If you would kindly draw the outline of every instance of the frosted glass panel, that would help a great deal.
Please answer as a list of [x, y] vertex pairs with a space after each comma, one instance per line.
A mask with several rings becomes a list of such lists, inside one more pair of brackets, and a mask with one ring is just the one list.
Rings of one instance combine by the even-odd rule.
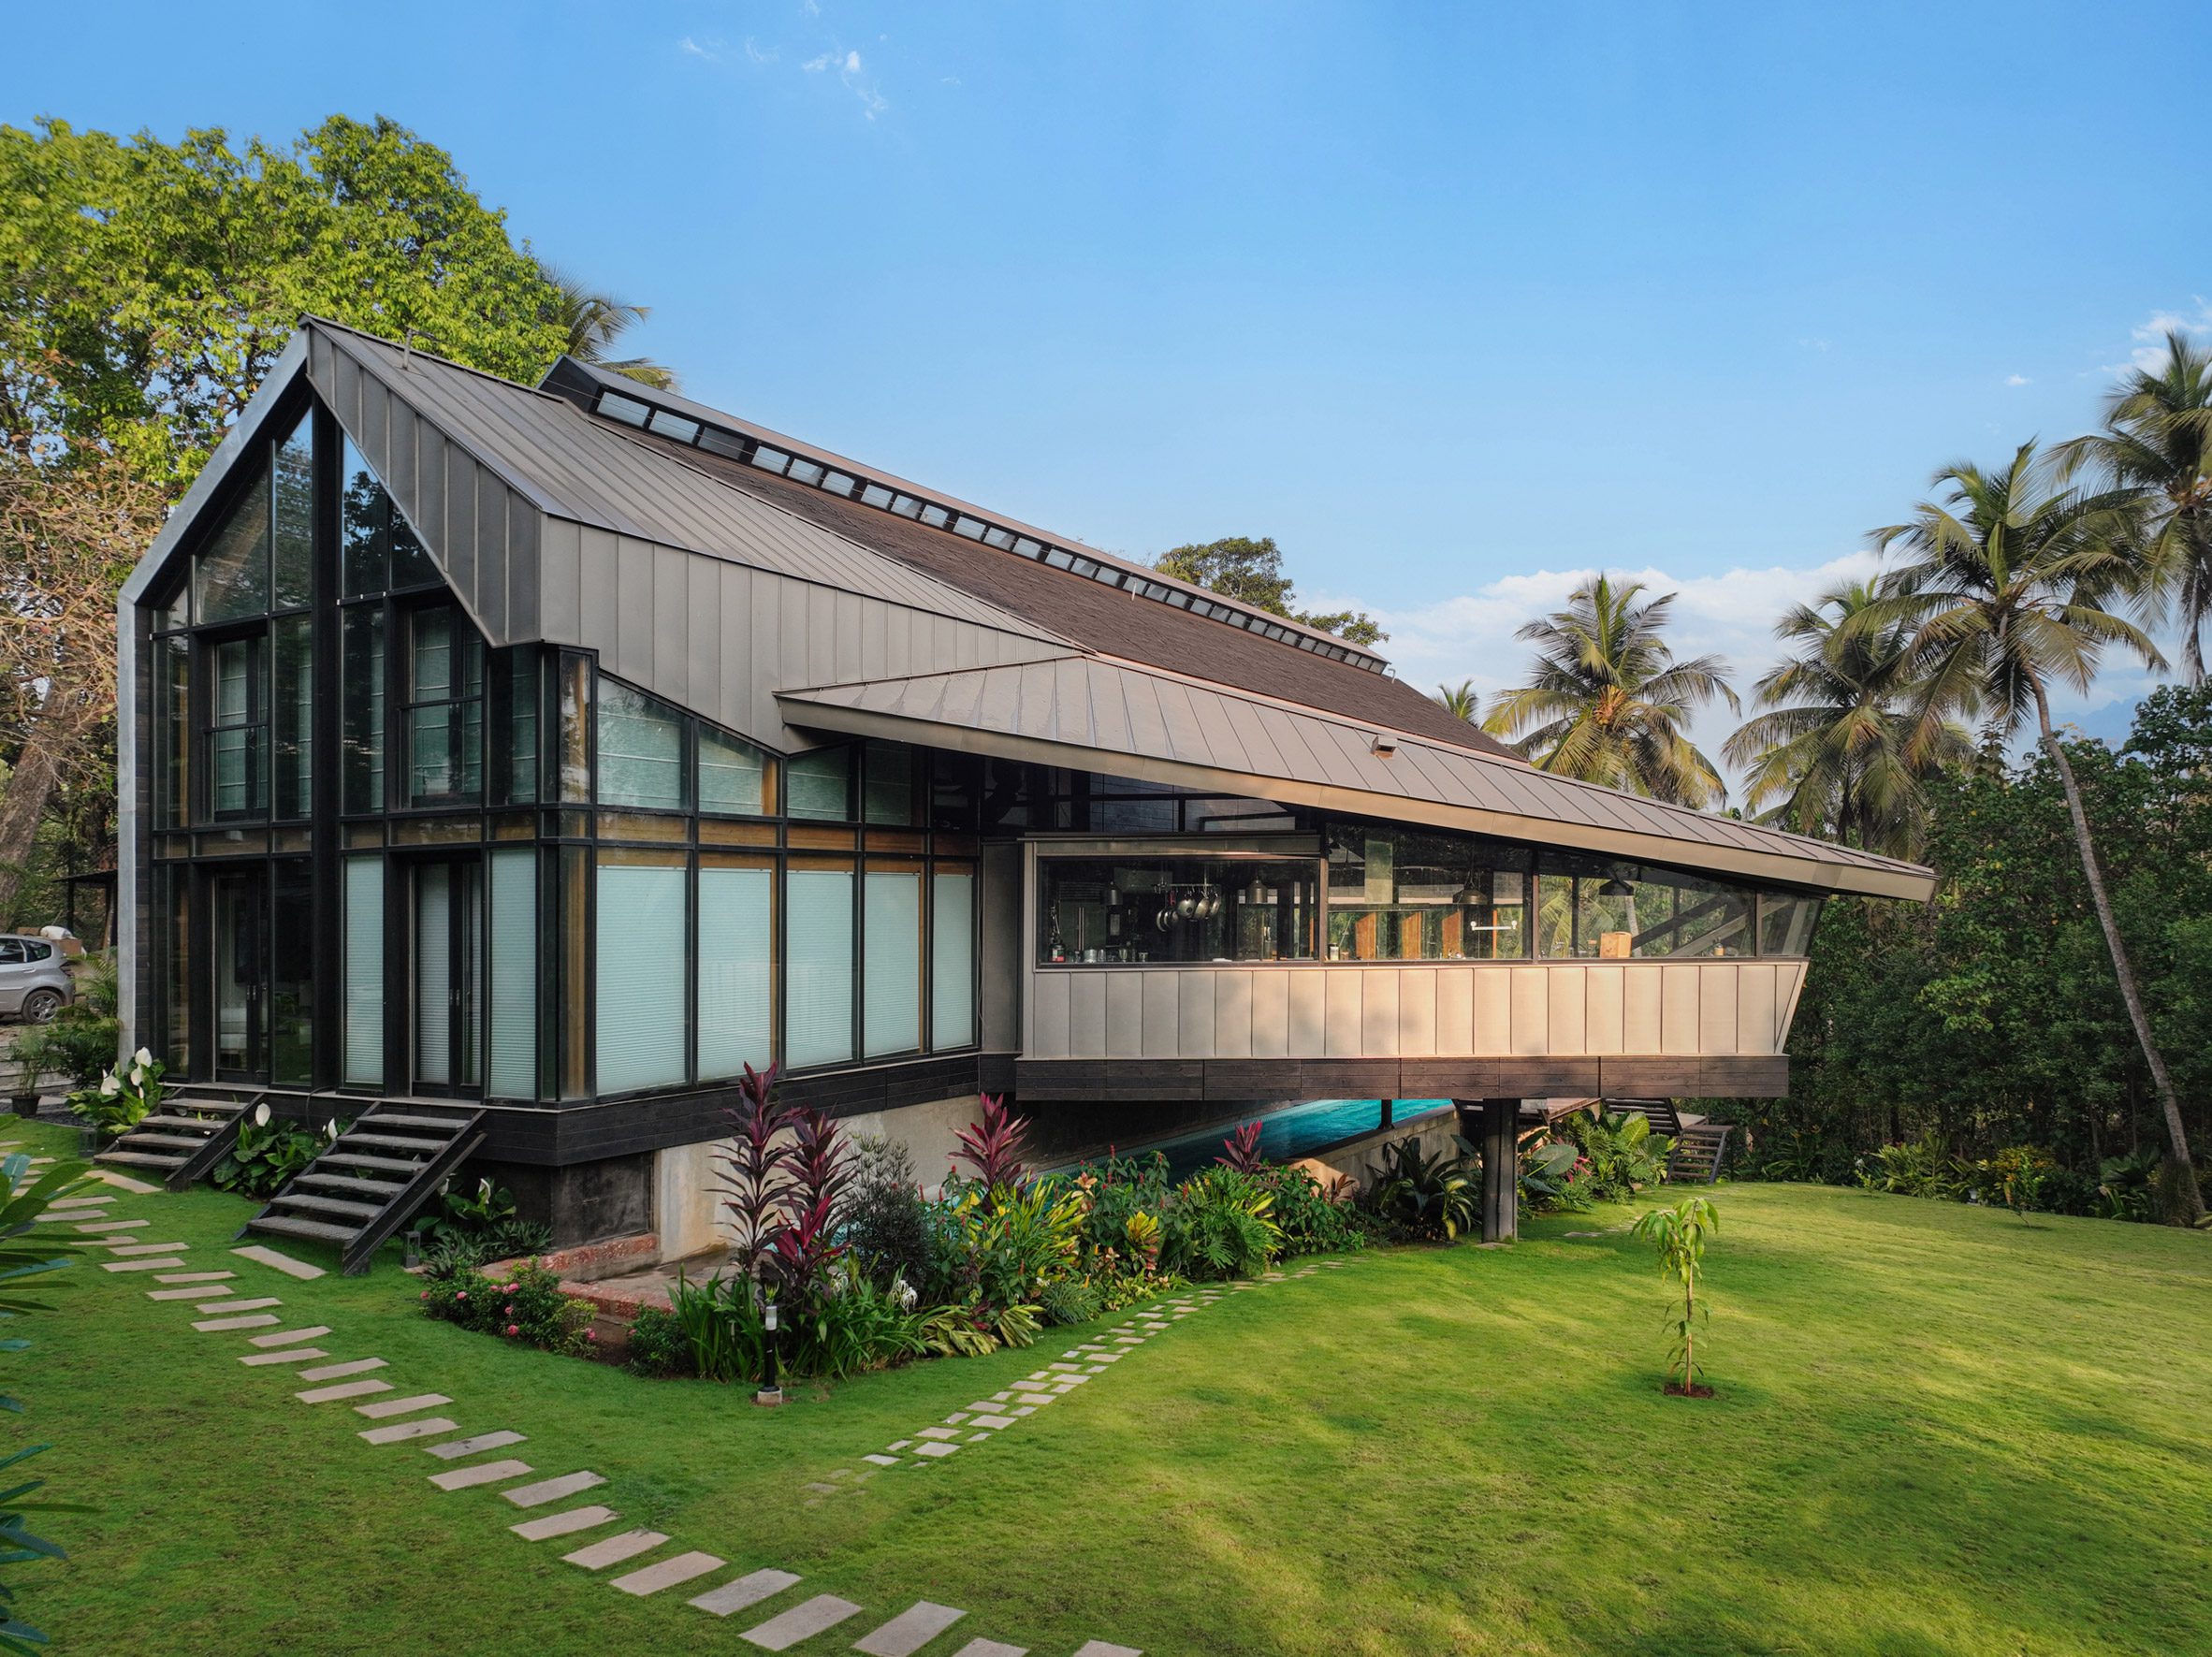
[[869, 1057], [918, 1049], [921, 1045], [921, 869], [869, 870], [866, 876], [864, 929], [866, 970], [864, 991], [864, 1053]]
[[384, 866], [381, 857], [347, 859], [343, 878], [344, 929], [343, 947], [343, 1079], [351, 1085], [382, 1086], [384, 1079]]
[[849, 870], [793, 870], [788, 875], [786, 1034], [786, 1063], [793, 1068], [850, 1060], [852, 1055], [853, 876]]
[[536, 852], [517, 848], [491, 853], [491, 1031], [488, 1092], [495, 1097], [527, 1098], [536, 1094]]
[[851, 817], [851, 750], [841, 748], [820, 749], [792, 759], [787, 765], [787, 813], [793, 819], [849, 821]]
[[674, 810], [684, 809], [686, 803], [683, 777], [683, 720], [674, 709], [617, 682], [602, 678], [598, 691], [599, 800], [604, 805]]
[[699, 874], [698, 1038], [699, 1074], [703, 1080], [737, 1075], [746, 1064], [764, 1069], [771, 1060], [773, 990], [773, 873], [764, 868], [703, 868]]
[[975, 877], [969, 872], [940, 872], [934, 877], [932, 915], [931, 1043], [937, 1049], [964, 1047], [974, 1043]]
[[603, 1095], [682, 1083], [686, 1078], [685, 1028], [685, 871], [680, 867], [603, 865], [599, 868], [596, 939], [597, 1036], [597, 1092]]
[[450, 1085], [453, 1033], [452, 885], [450, 865], [435, 864], [423, 866], [416, 875], [415, 994], [415, 1076], [419, 1083], [439, 1085]]

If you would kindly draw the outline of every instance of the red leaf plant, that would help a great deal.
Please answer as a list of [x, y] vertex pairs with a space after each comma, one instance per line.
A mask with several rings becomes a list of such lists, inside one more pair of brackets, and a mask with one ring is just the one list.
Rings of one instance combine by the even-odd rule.
[[975, 1178], [987, 1188], [1021, 1189], [1026, 1185], [1029, 1171], [1021, 1158], [1026, 1151], [1026, 1124], [1008, 1112], [1003, 1096], [985, 1095], [982, 1097], [982, 1122], [955, 1131], [962, 1149], [953, 1154], [954, 1161], [965, 1161], [975, 1170]]
[[1259, 1149], [1261, 1124], [1256, 1120], [1235, 1129], [1223, 1142], [1227, 1155], [1215, 1157], [1215, 1161], [1239, 1173], [1249, 1174], [1258, 1172], [1264, 1165], [1265, 1159]]

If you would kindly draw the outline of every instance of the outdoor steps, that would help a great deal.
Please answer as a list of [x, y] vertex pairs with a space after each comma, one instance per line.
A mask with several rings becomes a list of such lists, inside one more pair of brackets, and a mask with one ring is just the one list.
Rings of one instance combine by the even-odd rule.
[[1667, 1165], [1668, 1178], [1677, 1183], [1714, 1183], [1720, 1172], [1730, 1127], [1726, 1125], [1704, 1122], [1682, 1125]]
[[381, 1245], [396, 1233], [484, 1141], [481, 1109], [458, 1106], [451, 1114], [433, 1113], [422, 1107], [392, 1108], [374, 1104], [240, 1228], [337, 1244], [346, 1275], [364, 1272]]
[[95, 1163], [157, 1170], [170, 1190], [183, 1190], [211, 1170], [234, 1143], [252, 1101], [180, 1095], [169, 1097], [161, 1111], [148, 1115], [94, 1156]]

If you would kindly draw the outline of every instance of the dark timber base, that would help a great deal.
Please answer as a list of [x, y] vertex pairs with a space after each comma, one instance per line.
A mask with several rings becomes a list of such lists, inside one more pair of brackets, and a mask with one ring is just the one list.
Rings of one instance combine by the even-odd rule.
[[1518, 1134], [1521, 1099], [1490, 1097], [1478, 1100], [1454, 1099], [1460, 1120], [1462, 1136], [1479, 1148], [1482, 1161], [1481, 1239], [1486, 1243], [1514, 1241], [1517, 1236]]

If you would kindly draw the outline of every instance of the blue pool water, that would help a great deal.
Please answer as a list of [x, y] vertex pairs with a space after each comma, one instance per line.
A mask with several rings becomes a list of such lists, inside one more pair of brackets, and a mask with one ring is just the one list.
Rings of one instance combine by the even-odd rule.
[[[1380, 1101], [1374, 1099], [1319, 1099], [1286, 1106], [1261, 1114], [1260, 1150], [1269, 1161], [1292, 1161], [1328, 1145], [1376, 1130], [1381, 1126]], [[1171, 1173], [1186, 1174], [1212, 1162], [1224, 1152], [1224, 1139], [1241, 1123], [1232, 1123], [1135, 1148], [1128, 1154], [1147, 1156], [1156, 1150], [1165, 1155]], [[1452, 1108], [1449, 1099], [1401, 1099], [1393, 1101], [1392, 1126], [1401, 1126]]]

